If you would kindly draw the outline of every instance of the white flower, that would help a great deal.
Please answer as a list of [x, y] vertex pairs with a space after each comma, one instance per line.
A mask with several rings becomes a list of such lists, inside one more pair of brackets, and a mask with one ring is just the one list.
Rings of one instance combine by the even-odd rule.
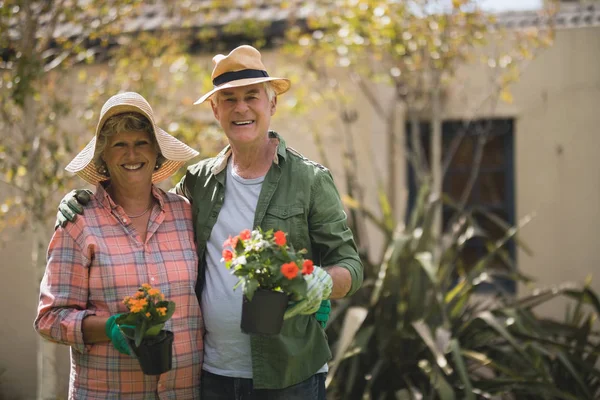
[[267, 248], [269, 244], [267, 241], [261, 239], [261, 240], [254, 244], [253, 249], [255, 251], [259, 251], [264, 248]]
[[233, 260], [235, 265], [245, 265], [247, 262], [246, 257], [244, 256], [240, 256]]

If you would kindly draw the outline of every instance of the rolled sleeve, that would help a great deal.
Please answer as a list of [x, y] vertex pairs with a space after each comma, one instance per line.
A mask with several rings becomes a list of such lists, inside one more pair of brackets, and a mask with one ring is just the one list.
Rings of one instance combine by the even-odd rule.
[[53, 342], [69, 345], [79, 352], [83, 353], [87, 351], [86, 346], [83, 340], [82, 323], [83, 319], [90, 315], [95, 315], [94, 311], [86, 309], [88, 297], [88, 261], [75, 241], [64, 229], [60, 228], [55, 231], [51, 240], [48, 251], [48, 260], [44, 276], [40, 286], [40, 299], [37, 316], [34, 323], [35, 330], [43, 337]]
[[346, 269], [350, 272], [352, 279], [351, 287], [346, 296], [353, 295], [360, 287], [363, 280], [363, 268], [352, 233], [347, 224], [347, 218], [338, 192], [329, 171], [319, 170], [312, 189], [311, 211], [309, 217], [309, 227], [311, 243], [320, 256], [321, 265], [326, 266], [336, 265]]

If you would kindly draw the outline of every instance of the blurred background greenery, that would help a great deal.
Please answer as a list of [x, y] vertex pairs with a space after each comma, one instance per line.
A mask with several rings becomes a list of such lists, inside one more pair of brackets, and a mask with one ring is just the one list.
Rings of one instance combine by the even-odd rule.
[[[502, 141], [506, 130], [515, 131], [515, 86], [530, 63], [552, 47], [571, 15], [587, 19], [597, 34], [600, 8], [592, 2], [571, 6], [547, 1], [543, 9], [515, 14], [492, 14], [474, 0], [435, 1], [319, 0], [208, 1], [70, 0], [44, 1], [0, 0], [0, 185], [0, 229], [8, 240], [18, 227], [32, 237], [29, 259], [33, 286], [37, 287], [45, 266], [45, 252], [58, 201], [69, 189], [83, 185], [63, 168], [90, 138], [102, 103], [116, 91], [137, 90], [152, 103], [160, 125], [208, 157], [219, 151], [226, 142], [208, 111], [192, 107], [194, 99], [210, 88], [211, 56], [247, 42], [263, 50], [272, 74], [292, 78], [293, 91], [279, 99], [277, 125], [310, 139], [310, 156], [334, 171], [365, 266], [365, 284], [354, 297], [336, 302], [327, 332], [335, 355], [327, 381], [329, 399], [594, 399], [600, 397], [596, 319], [600, 305], [590, 281], [559, 283], [519, 296], [518, 287], [533, 287], [538, 276], [528, 276], [516, 266], [517, 254], [533, 254], [519, 232], [533, 217], [527, 209], [516, 217], [513, 200], [490, 207], [481, 202], [484, 175], [497, 174], [490, 166], [496, 154], [491, 150], [515, 145]], [[37, 399], [55, 399], [65, 395], [56, 347], [40, 340], [37, 362]], [[564, 319], [550, 318], [534, 309], [560, 296], [569, 299]], [[32, 391], [6, 385], [0, 375], [0, 396], [28, 399]], [[460, 93], [473, 79], [486, 83]], [[378, 145], [375, 152], [364, 151], [365, 143]], [[514, 187], [514, 174], [500, 177]], [[182, 171], [165, 188], [180, 178]]]

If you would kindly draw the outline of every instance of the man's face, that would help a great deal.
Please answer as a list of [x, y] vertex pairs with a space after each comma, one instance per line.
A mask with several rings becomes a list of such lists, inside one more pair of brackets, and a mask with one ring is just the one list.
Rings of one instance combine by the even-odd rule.
[[275, 113], [276, 107], [276, 97], [269, 101], [263, 83], [222, 90], [216, 94], [215, 103], [211, 102], [214, 116], [219, 122], [229, 140], [233, 144], [240, 144], [256, 142], [262, 140], [266, 137], [270, 124], [270, 118]]

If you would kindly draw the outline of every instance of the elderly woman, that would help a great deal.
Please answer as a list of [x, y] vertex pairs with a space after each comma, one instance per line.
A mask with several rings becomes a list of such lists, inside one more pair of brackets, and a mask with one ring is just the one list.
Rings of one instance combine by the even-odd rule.
[[[151, 107], [141, 95], [129, 92], [113, 96], [103, 105], [94, 138], [66, 168], [97, 187], [85, 213], [73, 223], [56, 230], [49, 245], [47, 266], [40, 290], [40, 302], [34, 328], [46, 339], [71, 346], [70, 399], [194, 399], [199, 398], [203, 327], [200, 308], [195, 292], [198, 259], [195, 248], [191, 205], [183, 197], [165, 192], [154, 185], [170, 176], [197, 152], [156, 126]], [[164, 327], [174, 333], [172, 369], [160, 376], [143, 375], [137, 360], [128, 354], [130, 349], [115, 322], [117, 316], [127, 310], [122, 300], [133, 293], [144, 283], [148, 283], [176, 303], [176, 311]]]

